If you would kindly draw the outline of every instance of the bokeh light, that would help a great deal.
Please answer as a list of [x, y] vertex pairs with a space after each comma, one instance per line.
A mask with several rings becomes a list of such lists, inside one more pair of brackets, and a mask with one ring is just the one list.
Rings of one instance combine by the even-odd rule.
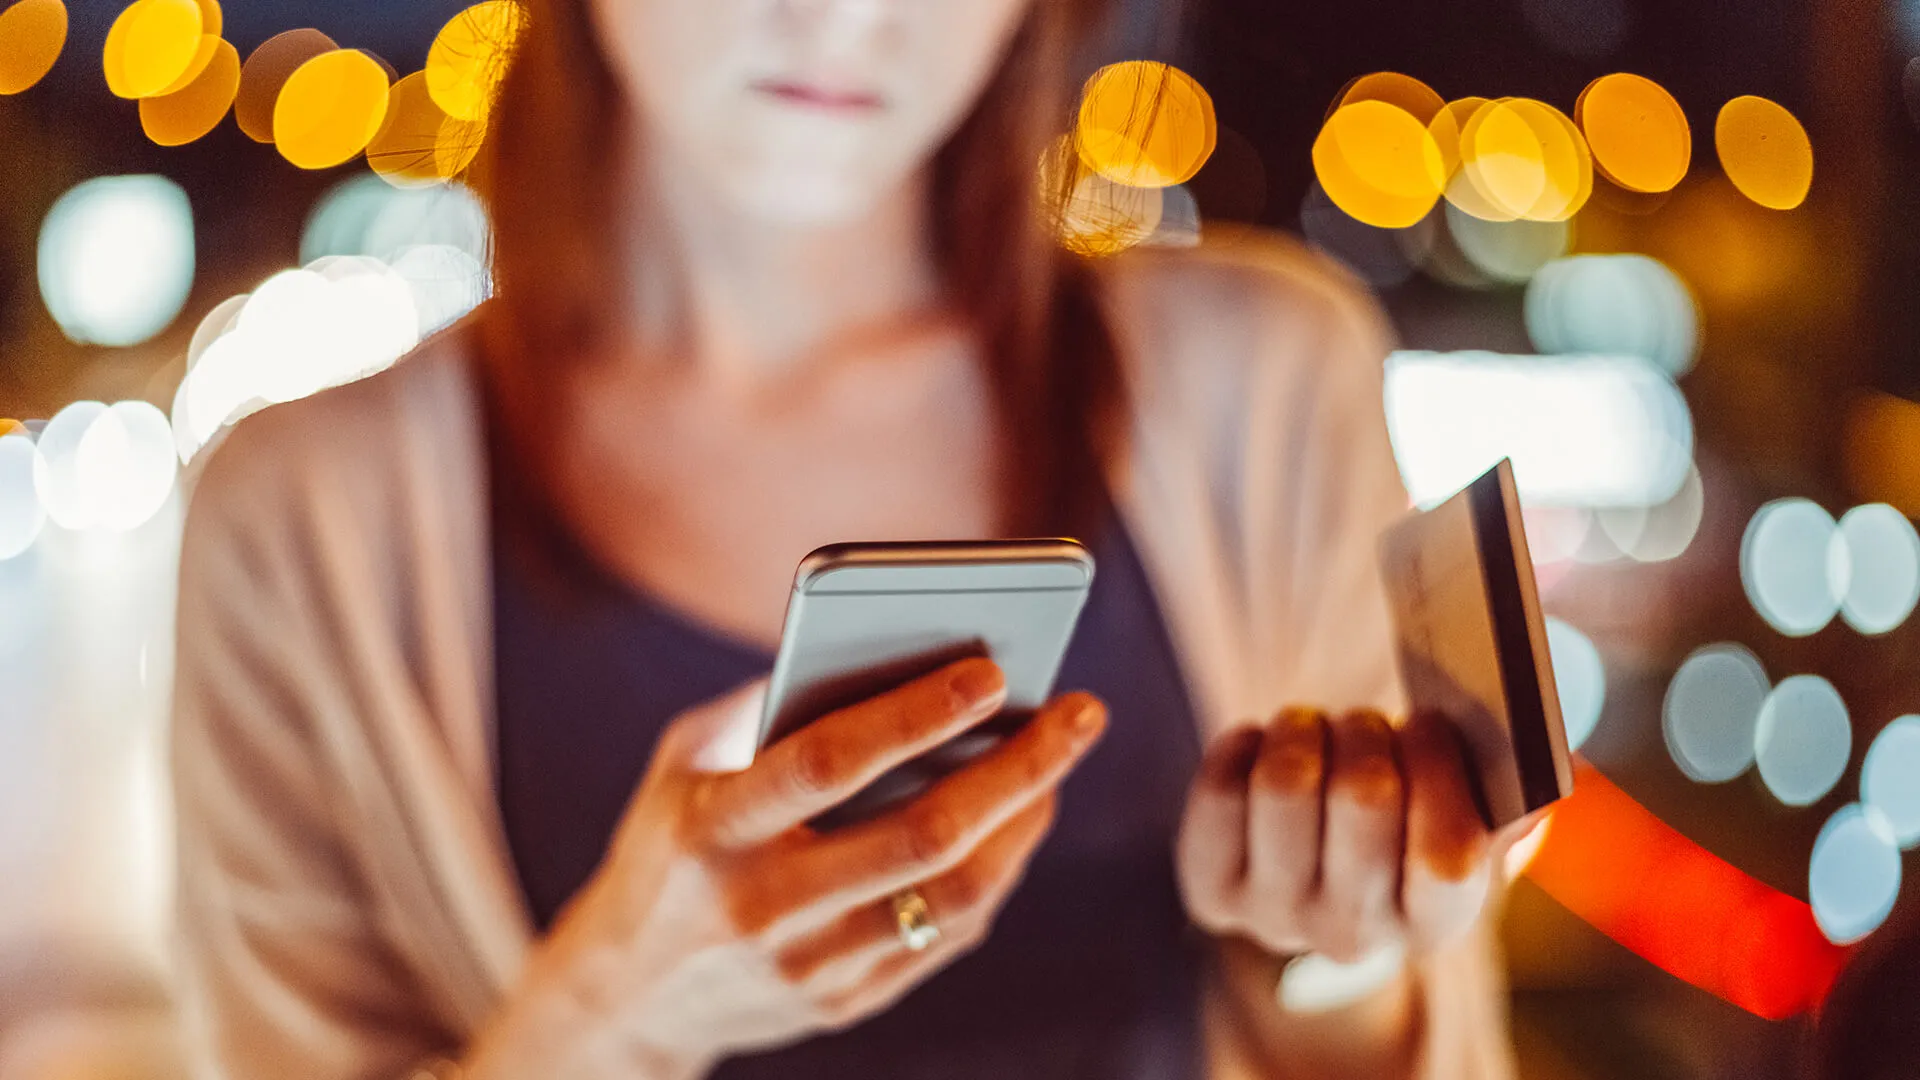
[[0, 13], [0, 95], [18, 94], [37, 84], [52, 68], [64, 48], [68, 30], [68, 13], [63, 0], [18, 0]]
[[295, 71], [311, 59], [335, 50], [337, 46], [332, 39], [317, 30], [302, 28], [282, 32], [261, 44], [246, 58], [234, 106], [235, 122], [248, 137], [259, 143], [273, 143], [277, 101], [285, 84]]
[[1431, 123], [1445, 107], [1445, 100], [1424, 82], [1402, 73], [1386, 71], [1360, 76], [1350, 81], [1338, 96], [1329, 112], [1329, 116], [1341, 107], [1362, 101], [1378, 101], [1393, 105], [1407, 112], [1423, 125]]
[[1551, 659], [1569, 750], [1577, 750], [1586, 742], [1596, 728], [1603, 711], [1606, 697], [1606, 674], [1600, 654], [1590, 639], [1573, 626], [1558, 618], [1548, 617], [1545, 621]]
[[1848, 482], [1852, 490], [1869, 499], [1888, 502], [1908, 515], [1920, 515], [1920, 460], [1910, 450], [1920, 444], [1920, 404], [1883, 392], [1863, 393], [1848, 405], [1844, 423], [1844, 439]]
[[1704, 516], [1704, 489], [1697, 467], [1692, 467], [1679, 492], [1665, 502], [1648, 508], [1622, 507], [1601, 509], [1595, 512], [1596, 522], [1611, 544], [1621, 553], [1638, 562], [1651, 563], [1675, 559], [1685, 552], [1697, 534]]
[[1467, 212], [1494, 220], [1526, 219], [1540, 221], [1566, 220], [1575, 214], [1591, 196], [1593, 171], [1591, 156], [1581, 135], [1571, 120], [1548, 104], [1528, 98], [1505, 98], [1480, 104], [1462, 128], [1459, 141], [1460, 174], [1475, 198], [1459, 197], [1454, 203]]
[[1177, 68], [1153, 61], [1124, 61], [1098, 69], [1084, 85], [1074, 135], [1076, 149], [1085, 167], [1118, 184], [1135, 187], [1162, 187], [1184, 183], [1197, 173], [1215, 149], [1218, 127], [1211, 98], [1193, 78]]
[[481, 261], [487, 253], [489, 222], [484, 208], [470, 189], [456, 183], [425, 188], [397, 189], [371, 174], [349, 178], [328, 191], [316, 204], [303, 229], [299, 255], [303, 264], [328, 255], [366, 255], [393, 264], [408, 247], [441, 244], [456, 247]]
[[1389, 356], [1385, 395], [1388, 425], [1403, 480], [1416, 502], [1427, 507], [1449, 496], [1504, 457], [1511, 457], [1520, 494], [1536, 506], [1647, 506], [1671, 500], [1687, 480], [1693, 444], [1692, 419], [1677, 387], [1661, 371], [1634, 357], [1519, 357], [1477, 352], [1441, 353], [1402, 351]]
[[368, 165], [383, 179], [399, 188], [431, 185], [452, 178], [465, 170], [477, 153], [485, 130], [482, 124], [450, 118], [432, 99], [424, 72], [414, 72], [392, 85], [386, 119], [366, 150]]
[[1172, 185], [1161, 189], [1161, 219], [1154, 232], [1142, 243], [1147, 246], [1188, 248], [1198, 246], [1202, 237], [1202, 221], [1198, 203], [1191, 191], [1184, 185]]
[[1574, 117], [1592, 152], [1595, 167], [1612, 183], [1636, 193], [1658, 193], [1672, 190], [1685, 176], [1691, 163], [1692, 133], [1683, 109], [1662, 86], [1640, 75], [1618, 73], [1596, 79], [1580, 94]]
[[31, 547], [43, 528], [45, 515], [36, 492], [35, 475], [39, 454], [34, 441], [22, 431], [0, 432], [0, 561], [19, 556]]
[[474, 256], [455, 246], [443, 244], [427, 244], [405, 248], [392, 265], [393, 272], [406, 281], [412, 291], [418, 321], [419, 335], [423, 338], [463, 317], [487, 297], [488, 279], [485, 269]]
[[524, 13], [516, 0], [488, 0], [459, 12], [442, 27], [432, 44], [424, 70], [428, 88], [434, 102], [448, 115], [463, 121], [484, 121], [491, 104], [491, 98], [524, 23]]
[[1848, 944], [1862, 939], [1877, 929], [1891, 912], [1898, 897], [1902, 874], [1900, 852], [1888, 823], [1877, 810], [1857, 803], [1840, 808], [1823, 826], [1815, 842], [1809, 868], [1809, 902], [1821, 930], [1836, 944]]
[[1155, 187], [1137, 187], [1116, 183], [1098, 172], [1087, 172], [1076, 182], [1060, 217], [1060, 238], [1065, 247], [1078, 254], [1097, 257], [1113, 255], [1139, 244], [1154, 234], [1161, 222], [1164, 203], [1162, 189]]
[[1860, 788], [1862, 802], [1878, 811], [1889, 824], [1900, 848], [1909, 849], [1920, 845], [1920, 716], [1908, 715], [1896, 719], [1883, 728], [1871, 744], [1862, 764]]
[[116, 19], [109, 30], [102, 56], [104, 74], [110, 91], [121, 98], [137, 99], [162, 93], [186, 75], [201, 48], [204, 24], [201, 8], [194, 0], [135, 0]]
[[1661, 262], [1641, 254], [1589, 255], [1570, 256], [1545, 265], [1533, 277], [1526, 294], [1525, 317], [1529, 336], [1542, 352], [1620, 354], [1643, 357], [1675, 377], [1690, 369], [1699, 348], [1699, 321], [1693, 297], [1678, 276]]
[[1662, 729], [1671, 759], [1686, 776], [1699, 783], [1724, 783], [1741, 775], [1754, 763], [1755, 735], [1760, 712], [1770, 691], [1770, 682], [1758, 658], [1742, 646], [1722, 643], [1698, 648], [1684, 660], [1669, 684], [1662, 706]]
[[67, 530], [127, 531], [139, 527], [154, 516], [172, 493], [177, 469], [173, 434], [163, 413], [144, 401], [123, 401], [110, 407], [95, 400], [72, 403], [51, 419], [39, 438], [40, 459], [36, 462], [35, 488], [49, 518]]
[[301, 65], [287, 80], [280, 93], [274, 111], [273, 128], [275, 145], [288, 161], [304, 169], [322, 169], [339, 165], [359, 154], [379, 131], [388, 107], [389, 87], [386, 71], [367, 54], [357, 49], [338, 49], [313, 58]]
[[1851, 628], [1869, 635], [1885, 634], [1897, 628], [1910, 616], [1920, 598], [1920, 538], [1911, 522], [1895, 508], [1882, 502], [1854, 507], [1841, 517], [1829, 550], [1829, 584], [1840, 603], [1840, 613]]
[[1444, 214], [1448, 234], [1470, 266], [1493, 283], [1520, 284], [1530, 281], [1544, 266], [1566, 254], [1572, 239], [1572, 224], [1567, 221], [1490, 220], [1473, 215], [1448, 202]]
[[1782, 681], [1769, 693], [1760, 710], [1754, 737], [1755, 762], [1762, 780], [1775, 797], [1788, 806], [1807, 806], [1821, 799], [1838, 783], [1847, 765], [1851, 749], [1851, 725], [1846, 705], [1837, 690], [1824, 677], [1798, 674]]
[[145, 341], [165, 328], [181, 310], [191, 288], [195, 266], [194, 226], [185, 190], [162, 176], [95, 177], [62, 194], [49, 211], [40, 231], [37, 255], [39, 287], [48, 311], [71, 341], [127, 347]]
[[1818, 632], [1832, 620], [1839, 607], [1829, 576], [1830, 549], [1836, 535], [1836, 523], [1825, 510], [1805, 498], [1787, 498], [1767, 503], [1755, 513], [1744, 534], [1740, 556], [1741, 576], [1746, 595], [1757, 612], [1781, 634], [1800, 638]]
[[1445, 166], [1437, 143], [1422, 121], [1399, 106], [1382, 100], [1362, 100], [1340, 106], [1325, 124], [1311, 149], [1315, 176], [1331, 200], [1354, 219], [1378, 228], [1406, 228], [1424, 219], [1440, 197], [1446, 183]]
[[1739, 191], [1759, 205], [1780, 211], [1800, 206], [1809, 192], [1813, 176], [1814, 158], [1810, 140], [1800, 122], [1785, 108], [1765, 98], [1748, 95], [1731, 99], [1722, 109], [1716, 122], [1715, 143], [1724, 173]]
[[[198, 349], [174, 401], [177, 452], [189, 459], [225, 427], [265, 405], [293, 400], [382, 370], [419, 343], [424, 317], [415, 300], [414, 285], [380, 260], [365, 255], [327, 255], [303, 268], [275, 274], [249, 295], [225, 302], [207, 315], [194, 339]], [[429, 316], [437, 321], [457, 317], [443, 288], [432, 297], [439, 306]], [[422, 260], [415, 270], [422, 275], [445, 268], [445, 262]], [[360, 178], [380, 186], [375, 177]]]
[[142, 99], [139, 108], [143, 130], [154, 143], [164, 146], [179, 146], [195, 141], [213, 130], [224, 117], [235, 100], [241, 80], [241, 62], [235, 47], [223, 40], [216, 40], [214, 54], [211, 60], [190, 84], [170, 94]]

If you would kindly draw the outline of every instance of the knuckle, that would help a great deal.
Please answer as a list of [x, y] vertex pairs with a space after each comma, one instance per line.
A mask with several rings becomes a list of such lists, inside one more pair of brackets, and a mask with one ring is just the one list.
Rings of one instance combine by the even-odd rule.
[[939, 865], [949, 860], [965, 836], [965, 822], [952, 809], [940, 803], [928, 803], [918, 808], [908, 817], [903, 826], [903, 844], [908, 861], [915, 865]]
[[1319, 792], [1325, 777], [1325, 760], [1318, 740], [1309, 741], [1290, 735], [1284, 735], [1274, 741], [1262, 755], [1254, 775], [1260, 787], [1268, 792], [1288, 796], [1315, 794]]
[[819, 966], [813, 957], [799, 950], [784, 950], [775, 953], [772, 962], [776, 976], [782, 983], [791, 988], [803, 987], [812, 977]]
[[967, 865], [949, 875], [949, 879], [943, 890], [956, 913], [970, 913], [987, 904], [994, 894], [994, 880], [986, 868], [974, 865]]
[[821, 736], [817, 731], [812, 738], [805, 738], [796, 746], [791, 768], [791, 782], [793, 787], [802, 793], [815, 794], [831, 790], [841, 782], [847, 768], [846, 755], [836, 741]]
[[1339, 796], [1363, 807], [1384, 808], [1398, 804], [1403, 797], [1404, 784], [1398, 768], [1389, 756], [1379, 753], [1362, 753], [1341, 762], [1330, 784], [1332, 791]]

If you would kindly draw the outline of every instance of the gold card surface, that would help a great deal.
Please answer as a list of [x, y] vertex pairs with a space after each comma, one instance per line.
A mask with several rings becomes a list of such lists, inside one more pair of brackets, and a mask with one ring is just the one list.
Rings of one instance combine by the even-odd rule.
[[1491, 825], [1502, 827], [1572, 792], [1572, 770], [1540, 605], [1527, 548], [1510, 461], [1503, 461], [1446, 502], [1395, 525], [1382, 538], [1379, 556], [1396, 627], [1401, 676], [1413, 709], [1439, 711], [1459, 728], [1474, 760]]

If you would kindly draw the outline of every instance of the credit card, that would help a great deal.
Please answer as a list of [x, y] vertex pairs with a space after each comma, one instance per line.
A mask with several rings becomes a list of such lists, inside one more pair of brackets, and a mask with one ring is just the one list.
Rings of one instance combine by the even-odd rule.
[[1474, 759], [1485, 810], [1493, 827], [1501, 827], [1572, 793], [1572, 766], [1511, 461], [1503, 460], [1453, 497], [1390, 528], [1380, 542], [1381, 565], [1395, 625], [1401, 676], [1412, 708], [1441, 712], [1458, 727]]

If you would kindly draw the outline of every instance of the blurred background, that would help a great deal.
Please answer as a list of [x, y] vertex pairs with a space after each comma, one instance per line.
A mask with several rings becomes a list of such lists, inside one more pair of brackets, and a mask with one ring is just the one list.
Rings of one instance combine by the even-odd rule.
[[[1334, 4], [1193, 0], [1182, 8], [1139, 0], [1114, 29], [1077, 122], [1097, 158], [1099, 118], [1147, 62], [1172, 64], [1163, 139], [1126, 167], [1097, 160], [1061, 214], [1064, 243], [1102, 258], [1136, 244], [1233, 243], [1250, 225], [1294, 231], [1346, 264], [1384, 298], [1400, 338], [1384, 402], [1403, 474], [1417, 501], [1442, 497], [1502, 454], [1515, 457], [1569, 730], [1590, 767], [1525, 864], [1505, 917], [1515, 1037], [1528, 1078], [1797, 1077], [1835, 974], [1916, 920], [1911, 850], [1920, 835], [1920, 574], [1920, 303], [1920, 3], [1907, 0], [1355, 0]], [[485, 212], [455, 181], [484, 127], [482, 32], [500, 6], [447, 0], [203, 1], [0, 0], [0, 418], [0, 565], [0, 1077], [175, 1076], [166, 954], [167, 800], [162, 768], [177, 527], [196, 459], [239, 414], [374, 371], [485, 297]]]

